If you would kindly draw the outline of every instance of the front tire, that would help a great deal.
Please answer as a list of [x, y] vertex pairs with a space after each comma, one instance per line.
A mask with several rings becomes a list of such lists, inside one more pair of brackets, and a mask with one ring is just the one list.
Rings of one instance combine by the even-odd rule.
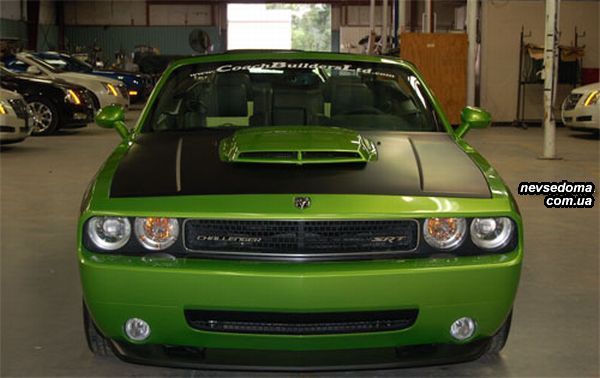
[[506, 344], [509, 335], [512, 318], [512, 310], [511, 312], [501, 327], [491, 339], [487, 350], [482, 357], [486, 358], [496, 358], [499, 354]]
[[32, 100], [27, 104], [32, 113], [32, 135], [49, 135], [53, 133], [57, 130], [59, 123], [59, 115], [56, 106], [49, 100], [42, 98], [37, 98]]
[[94, 323], [84, 301], [83, 306], [83, 314], [84, 328], [87, 344], [90, 351], [96, 356], [102, 356], [104, 357], [113, 355], [109, 340], [101, 334], [97, 327]]

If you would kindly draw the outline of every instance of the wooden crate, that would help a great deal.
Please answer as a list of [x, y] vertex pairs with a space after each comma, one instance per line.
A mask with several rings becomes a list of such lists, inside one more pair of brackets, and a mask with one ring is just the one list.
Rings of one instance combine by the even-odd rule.
[[456, 34], [448, 33], [401, 33], [400, 54], [401, 58], [414, 63], [422, 74], [427, 84], [431, 88], [442, 105], [445, 113], [452, 124], [460, 124], [460, 113], [466, 104], [467, 86], [467, 61], [468, 39], [465, 33]]

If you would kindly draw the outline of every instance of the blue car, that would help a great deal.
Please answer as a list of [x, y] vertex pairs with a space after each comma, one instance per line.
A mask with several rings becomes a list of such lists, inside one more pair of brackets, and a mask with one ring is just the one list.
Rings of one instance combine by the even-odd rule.
[[98, 70], [89, 64], [67, 54], [55, 52], [36, 52], [31, 54], [52, 65], [65, 71], [70, 71], [103, 76], [122, 81], [126, 85], [131, 103], [142, 101], [148, 97], [153, 87], [153, 81], [150, 75], [139, 73], [123, 71], [102, 70]]

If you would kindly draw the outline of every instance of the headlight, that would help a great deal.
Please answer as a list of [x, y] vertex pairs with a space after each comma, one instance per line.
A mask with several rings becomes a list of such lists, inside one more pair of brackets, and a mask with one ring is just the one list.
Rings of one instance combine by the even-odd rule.
[[103, 83], [104, 86], [108, 93], [114, 96], [118, 96], [118, 92], [114, 85], [110, 83]]
[[471, 238], [475, 245], [481, 248], [489, 250], [494, 250], [499, 249], [507, 245], [512, 239], [514, 228], [513, 222], [508, 217], [501, 217], [497, 218], [474, 218], [470, 226]]
[[3, 115], [8, 114], [11, 112], [14, 114], [16, 114], [14, 109], [10, 102], [9, 101], [1, 100], [0, 101], [0, 115]]
[[135, 233], [140, 243], [146, 248], [152, 250], [163, 250], [174, 244], [178, 237], [179, 233], [179, 225], [176, 219], [171, 218], [153, 217], [149, 217], [147, 218], [136, 218], [135, 223]]
[[467, 224], [465, 218], [427, 218], [424, 223], [424, 239], [432, 247], [442, 250], [451, 250], [456, 248], [462, 244], [466, 236]]
[[597, 103], [600, 97], [600, 91], [597, 90], [590, 93], [584, 102], [584, 106], [588, 106], [593, 105]]
[[87, 233], [90, 239], [98, 248], [111, 251], [123, 247], [129, 240], [131, 233], [131, 226], [129, 220], [124, 217], [113, 217], [104, 216], [91, 218], [87, 224]]
[[80, 105], [81, 104], [81, 100], [77, 94], [76, 92], [71, 89], [67, 89], [67, 94], [65, 98], [65, 100], [76, 105]]

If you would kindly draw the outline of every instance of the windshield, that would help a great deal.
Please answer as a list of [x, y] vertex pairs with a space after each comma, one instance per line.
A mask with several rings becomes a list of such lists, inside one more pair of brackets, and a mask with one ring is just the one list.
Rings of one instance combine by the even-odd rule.
[[81, 72], [90, 72], [93, 70], [92, 66], [75, 58], [69, 56], [63, 55], [59, 55], [41, 54], [36, 57], [40, 59], [56, 68], [66, 71]]
[[[37, 64], [42, 67], [42, 68], [54, 73], [59, 73], [63, 71], [59, 69], [54, 67], [50, 64], [49, 64], [44, 61], [33, 56], [28, 56], [27, 58], [31, 60]], [[29, 63], [25, 61], [24, 61], [24, 63]]]
[[315, 125], [367, 130], [440, 131], [435, 111], [419, 80], [411, 71], [395, 65], [340, 61], [269, 60], [259, 61], [186, 65], [175, 70], [167, 79], [142, 128], [143, 132], [179, 130], [197, 130], [222, 127], [240, 127]]

